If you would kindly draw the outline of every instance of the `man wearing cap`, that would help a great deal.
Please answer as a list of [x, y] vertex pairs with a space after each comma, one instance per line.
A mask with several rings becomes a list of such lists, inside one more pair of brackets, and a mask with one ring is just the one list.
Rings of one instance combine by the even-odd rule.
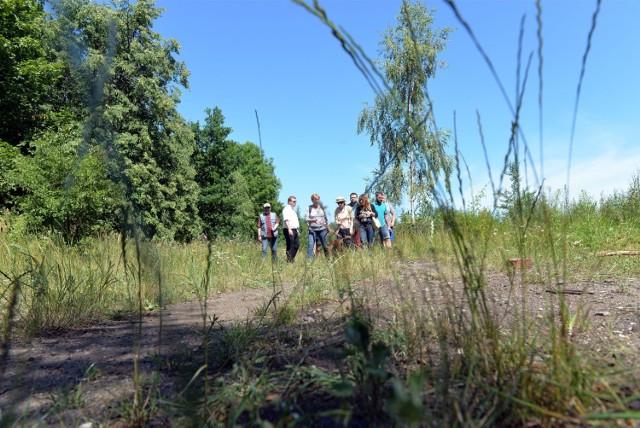
[[263, 204], [264, 212], [258, 216], [258, 239], [262, 244], [262, 261], [266, 261], [267, 247], [271, 248], [272, 261], [277, 263], [277, 239], [279, 222], [277, 214], [271, 212], [271, 205], [268, 203]]
[[353, 233], [354, 214], [350, 206], [346, 205], [345, 198], [341, 196], [335, 199], [338, 206], [335, 211], [334, 216], [335, 221], [338, 225], [338, 238], [343, 238], [347, 236], [352, 237]]
[[288, 203], [282, 213], [284, 225], [284, 233], [286, 244], [286, 251], [287, 261], [293, 263], [299, 248], [299, 219], [297, 214], [294, 210], [297, 200], [295, 196], [290, 196], [288, 199]]

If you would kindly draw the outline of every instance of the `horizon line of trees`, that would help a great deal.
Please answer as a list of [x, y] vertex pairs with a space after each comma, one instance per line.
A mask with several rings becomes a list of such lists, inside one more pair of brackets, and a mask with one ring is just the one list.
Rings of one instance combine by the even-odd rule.
[[187, 122], [177, 111], [182, 88], [188, 89], [188, 70], [183, 62], [176, 60], [180, 44], [153, 31], [153, 22], [162, 14], [152, 0], [114, 0], [109, 4], [85, 0], [4, 0], [0, 5], [0, 209], [11, 216], [12, 226], [22, 232], [55, 231], [71, 242], [98, 233], [120, 230], [133, 222], [148, 239], [190, 241], [205, 232], [210, 239], [220, 236], [249, 236], [253, 233], [255, 218], [265, 200], [276, 205], [281, 184], [276, 176], [272, 159], [266, 158], [256, 145], [249, 142], [242, 144], [228, 139], [232, 129], [224, 125], [224, 116], [219, 108], [207, 109], [204, 124]]

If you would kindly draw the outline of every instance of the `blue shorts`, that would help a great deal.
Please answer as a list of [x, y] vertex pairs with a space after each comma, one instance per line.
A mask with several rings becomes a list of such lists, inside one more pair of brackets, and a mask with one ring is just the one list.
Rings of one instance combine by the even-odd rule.
[[381, 226], [378, 232], [379, 232], [379, 234], [381, 241], [385, 241], [386, 239], [390, 239], [390, 235], [389, 230], [387, 225], [386, 224], [383, 226]]

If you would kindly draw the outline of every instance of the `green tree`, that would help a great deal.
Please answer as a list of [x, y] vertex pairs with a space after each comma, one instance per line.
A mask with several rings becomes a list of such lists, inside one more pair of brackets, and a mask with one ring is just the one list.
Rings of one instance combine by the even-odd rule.
[[368, 132], [372, 144], [378, 144], [380, 164], [375, 174], [375, 181], [392, 202], [400, 203], [404, 192], [408, 193], [412, 222], [415, 218], [416, 204], [428, 204], [440, 172], [448, 176], [451, 166], [451, 161], [444, 152], [447, 135], [435, 128], [428, 106], [426, 91], [428, 80], [435, 77], [436, 70], [445, 64], [437, 60], [437, 56], [445, 47], [451, 28], [433, 29], [433, 13], [420, 3], [403, 2], [396, 26], [387, 28], [380, 43], [380, 53], [383, 59], [376, 61], [376, 65], [382, 70], [388, 85], [386, 90], [378, 94], [372, 107], [365, 107], [358, 118], [358, 132]]
[[11, 175], [15, 168], [15, 163], [17, 159], [21, 157], [19, 149], [5, 142], [0, 141], [0, 202], [0, 208], [12, 207], [15, 196], [14, 192], [17, 186]]
[[24, 217], [29, 231], [35, 232], [49, 230], [60, 232], [67, 241], [71, 242], [98, 231], [111, 230], [114, 226], [114, 210], [122, 206], [122, 202], [116, 199], [122, 194], [108, 178], [106, 168], [101, 151], [97, 148], [93, 148], [80, 159], [77, 155], [79, 147], [82, 143], [81, 126], [75, 122], [58, 129], [44, 132], [32, 141], [32, 156], [21, 156], [15, 159], [15, 167], [8, 177], [24, 190], [24, 194], [19, 198], [17, 207]]
[[252, 143], [239, 144], [227, 138], [233, 130], [224, 125], [224, 117], [220, 108], [216, 107], [212, 110], [207, 108], [204, 126], [197, 123], [192, 124], [192, 129], [195, 135], [195, 150], [192, 157], [197, 182], [200, 187], [199, 211], [209, 237], [225, 237], [249, 236], [254, 232], [257, 215], [262, 211], [262, 203], [270, 202], [277, 213], [282, 208], [277, 199], [281, 185], [276, 176], [272, 160], [264, 158], [258, 147]]
[[86, 88], [87, 114], [80, 156], [87, 148], [100, 147], [106, 155], [110, 178], [115, 182], [123, 184], [126, 200], [145, 235], [150, 238], [189, 240], [198, 234], [201, 228], [197, 210], [198, 188], [194, 180], [195, 172], [190, 162], [193, 145], [193, 133], [176, 108], [180, 95], [179, 86], [187, 87], [188, 72], [184, 64], [175, 58], [179, 51], [179, 45], [175, 40], [163, 38], [151, 28], [161, 12], [151, 0], [139, 0], [135, 2], [124, 0], [113, 1], [111, 6], [86, 0], [61, 0], [55, 4], [61, 30], [64, 35], [71, 63], [78, 65], [71, 77], [77, 79], [75, 87]]
[[43, 9], [42, 2], [34, 0], [2, 0], [0, 4], [0, 202], [0, 208], [14, 208], [17, 200], [26, 192], [15, 181], [12, 173], [17, 161], [23, 156], [32, 153], [31, 140], [35, 134], [49, 127], [57, 109], [57, 87], [62, 80], [64, 72], [63, 63], [58, 59], [55, 49], [55, 27]]
[[55, 86], [63, 76], [63, 64], [56, 59], [52, 26], [47, 18], [41, 1], [33, 0], [1, 0], [0, 5], [0, 141], [4, 141], [13, 146], [22, 146], [22, 153], [28, 153], [29, 149], [28, 141], [35, 132], [44, 128], [56, 96]]
[[542, 213], [536, 206], [540, 198], [541, 189], [534, 189], [526, 187], [522, 184], [521, 172], [519, 164], [515, 160], [508, 163], [505, 174], [510, 182], [509, 189], [504, 189], [498, 192], [498, 203], [497, 207], [500, 215], [510, 220], [518, 226], [523, 226], [529, 222], [534, 214], [540, 222], [544, 219], [541, 218]]

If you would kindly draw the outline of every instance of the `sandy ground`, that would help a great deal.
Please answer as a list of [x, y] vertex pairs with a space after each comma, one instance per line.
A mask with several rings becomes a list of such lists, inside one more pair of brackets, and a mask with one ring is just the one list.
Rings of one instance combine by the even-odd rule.
[[[27, 343], [13, 343], [0, 385], [0, 408], [5, 411], [10, 408], [30, 422], [44, 421], [48, 424], [77, 424], [84, 420], [113, 420], [114, 414], [126, 407], [132, 396], [135, 349], [139, 348], [139, 372], [148, 377], [156, 371], [161, 360], [160, 391], [174, 392], [185, 375], [179, 380], [177, 371], [167, 369], [166, 364], [183, 361], [198, 353], [201, 345], [204, 322], [202, 302], [188, 302], [170, 306], [164, 310], [144, 313], [141, 326], [137, 319], [111, 322], [34, 339]], [[551, 289], [539, 284], [522, 285], [516, 270], [513, 282], [506, 271], [488, 273], [487, 297], [497, 317], [506, 327], [525, 305], [532, 318], [542, 322], [561, 296], [568, 303], [571, 313], [578, 314], [572, 333], [572, 340], [602, 355], [605, 359], [635, 361], [640, 367], [640, 280], [633, 278], [623, 280], [607, 278], [557, 286]], [[381, 320], [390, 319], [407, 298], [419, 303], [433, 314], [452, 308], [463, 310], [462, 283], [458, 280], [443, 286], [435, 266], [425, 262], [404, 263], [400, 281], [389, 281], [379, 284], [365, 283], [358, 286], [361, 293], [378, 312]], [[272, 298], [272, 289], [251, 289], [238, 292], [219, 294], [208, 301], [207, 313], [216, 315], [219, 323], [255, 317], [255, 309], [264, 305]], [[302, 323], [312, 324], [323, 322], [339, 313], [337, 299], [304, 311], [300, 316]], [[64, 411], [74, 412], [74, 419], [55, 419]], [[328, 337], [335, 337], [338, 332], [326, 332]]]

